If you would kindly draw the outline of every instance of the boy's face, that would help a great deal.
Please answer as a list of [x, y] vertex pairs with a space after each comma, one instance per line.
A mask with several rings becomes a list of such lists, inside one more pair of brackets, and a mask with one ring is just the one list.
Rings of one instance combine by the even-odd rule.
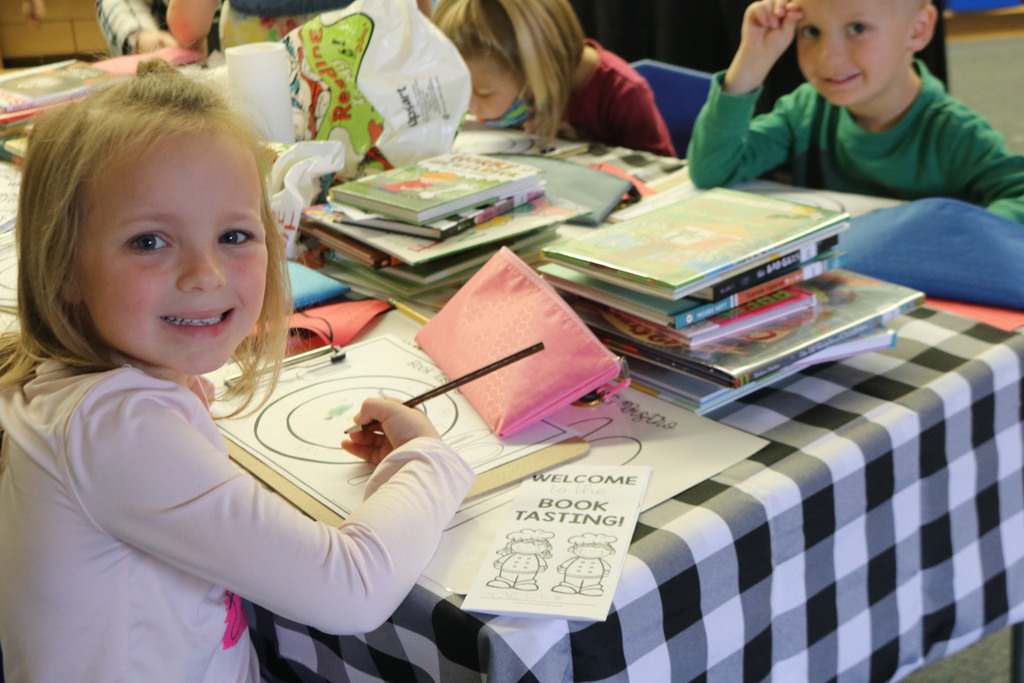
[[797, 45], [799, 65], [805, 77], [821, 95], [834, 105], [847, 107], [857, 122], [872, 131], [893, 125], [912, 103], [919, 89], [919, 79], [910, 65], [914, 52], [923, 48], [931, 39], [935, 9], [930, 4], [922, 6], [914, 0], [796, 0], [805, 14], [797, 27]]
[[78, 287], [65, 296], [84, 305], [100, 337], [129, 362], [157, 376], [177, 382], [221, 367], [256, 323], [262, 308], [268, 258], [261, 212], [261, 190], [257, 166], [249, 153], [223, 134], [206, 133], [176, 137], [146, 151], [141, 157], [114, 167], [99, 178], [90, 194], [78, 254]]

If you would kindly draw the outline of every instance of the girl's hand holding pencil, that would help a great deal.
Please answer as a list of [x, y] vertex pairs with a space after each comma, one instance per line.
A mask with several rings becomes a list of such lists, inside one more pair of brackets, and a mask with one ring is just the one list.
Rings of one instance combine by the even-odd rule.
[[364, 401], [359, 412], [353, 419], [359, 424], [375, 424], [375, 429], [360, 429], [349, 433], [347, 438], [341, 442], [342, 448], [354, 455], [376, 465], [393, 450], [415, 438], [423, 436], [440, 438], [438, 432], [425, 413], [415, 408], [404, 405], [398, 398], [371, 398]]

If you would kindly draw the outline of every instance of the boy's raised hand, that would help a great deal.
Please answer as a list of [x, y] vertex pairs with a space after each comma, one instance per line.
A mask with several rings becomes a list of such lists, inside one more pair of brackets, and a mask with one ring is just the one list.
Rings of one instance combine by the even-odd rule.
[[420, 410], [403, 405], [398, 399], [384, 398], [371, 398], [365, 400], [358, 414], [353, 417], [356, 424], [367, 424], [374, 421], [381, 423], [375, 428], [354, 432], [340, 444], [348, 452], [373, 464], [377, 464], [393, 450], [414, 438], [422, 436], [440, 438], [436, 429], [427, 416]]
[[763, 83], [771, 68], [793, 40], [797, 24], [803, 17], [803, 10], [790, 0], [760, 0], [749, 5], [744, 13], [740, 45], [724, 78], [723, 91], [734, 94], [745, 94], [753, 91]]

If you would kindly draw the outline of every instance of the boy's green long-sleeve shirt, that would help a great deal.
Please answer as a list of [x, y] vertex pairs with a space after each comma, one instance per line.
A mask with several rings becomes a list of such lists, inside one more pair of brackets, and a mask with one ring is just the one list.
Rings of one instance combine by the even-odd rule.
[[856, 125], [847, 109], [832, 105], [806, 83], [779, 99], [772, 111], [753, 118], [754, 109], [760, 90], [746, 95], [732, 95], [722, 92], [723, 73], [716, 74], [707, 102], [697, 120], [687, 154], [691, 177], [698, 187], [724, 186], [754, 178], [792, 161], [793, 185], [910, 200], [928, 197], [950, 197], [975, 204], [1024, 224], [1024, 156], [1008, 152], [1002, 136], [980, 115], [951, 97], [921, 61], [914, 61], [923, 81], [921, 92], [904, 118], [893, 129], [875, 134]]

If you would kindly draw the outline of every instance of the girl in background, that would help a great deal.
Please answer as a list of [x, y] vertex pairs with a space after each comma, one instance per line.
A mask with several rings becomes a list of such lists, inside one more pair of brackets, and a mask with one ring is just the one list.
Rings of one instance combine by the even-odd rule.
[[470, 69], [473, 89], [469, 111], [478, 119], [495, 126], [523, 126], [526, 131], [537, 134], [546, 142], [556, 137], [588, 140], [676, 157], [667, 127], [656, 107], [652, 90], [644, 78], [620, 57], [604, 49], [594, 40], [584, 38], [582, 28], [568, 0], [439, 0], [432, 16], [434, 22], [456, 45]]
[[471, 484], [472, 471], [438, 436], [425, 414], [390, 400], [367, 399], [356, 421], [380, 421], [383, 433], [358, 432], [341, 446], [377, 466], [368, 483], [365, 503], [338, 529], [314, 522], [233, 464], [209, 410], [213, 387], [202, 375], [235, 356], [243, 376], [229, 391], [241, 411], [264, 401], [263, 381], [280, 367], [290, 302], [281, 234], [269, 206], [264, 178], [269, 159], [251, 127], [208, 87], [189, 80], [159, 59], [142, 63], [138, 75], [41, 118], [33, 129], [17, 210], [19, 330], [0, 337], [0, 422], [4, 429], [0, 466], [0, 636], [6, 681], [259, 681], [259, 669], [240, 602], [243, 597], [290, 618], [333, 633], [362, 633], [378, 627], [403, 600], [436, 549], [440, 534]]
[[[197, 46], [215, 26], [214, 22], [219, 10], [219, 44], [225, 48], [254, 42], [279, 41], [293, 30], [321, 13], [344, 8], [351, 4], [353, 0], [168, 0], [167, 22], [174, 37], [184, 45]], [[429, 17], [432, 7], [432, 0], [416, 0], [416, 5], [420, 12]]]

